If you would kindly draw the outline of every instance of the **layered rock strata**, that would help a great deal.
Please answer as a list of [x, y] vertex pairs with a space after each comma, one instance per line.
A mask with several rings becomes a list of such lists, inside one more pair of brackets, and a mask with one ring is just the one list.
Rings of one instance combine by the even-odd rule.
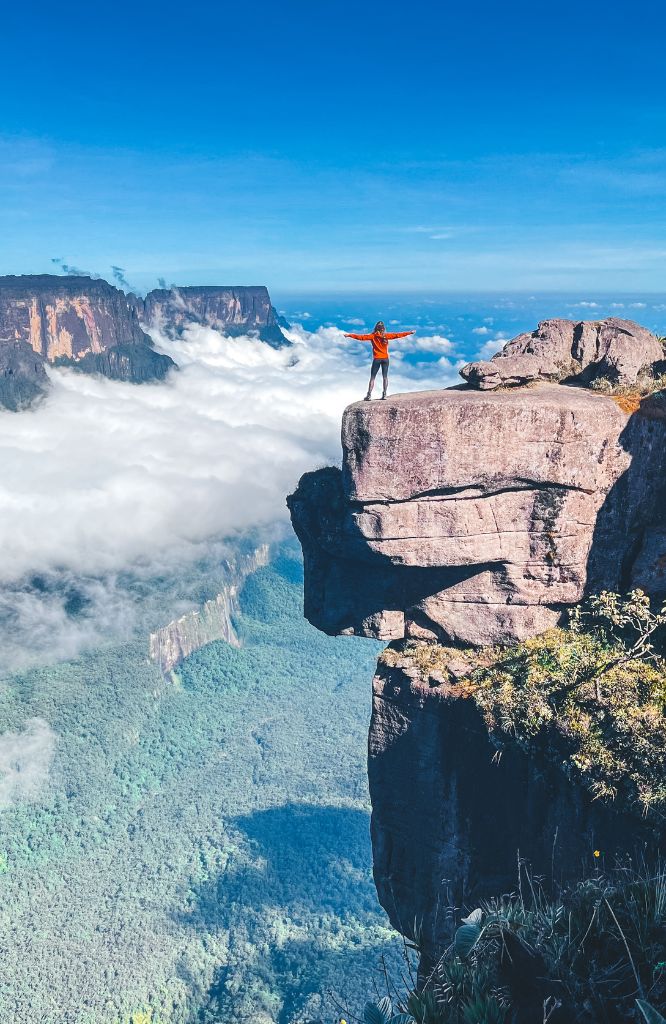
[[313, 624], [328, 634], [351, 633], [388, 640], [409, 637], [478, 645], [522, 639], [557, 624], [563, 609], [580, 601], [586, 590], [617, 589], [630, 577], [631, 565], [645, 533], [658, 516], [666, 496], [666, 422], [645, 410], [630, 417], [614, 400], [579, 388], [543, 384], [530, 388], [487, 393], [461, 389], [397, 396], [383, 403], [356, 403], [345, 411], [342, 431], [343, 467], [305, 475], [289, 501], [294, 526], [303, 546], [305, 562], [305, 614]]
[[535, 331], [522, 334], [510, 341], [490, 360], [470, 363], [461, 369], [461, 375], [472, 386], [484, 390], [492, 390], [501, 386], [516, 386], [539, 380], [563, 381], [587, 384], [604, 377], [611, 385], [632, 385], [641, 377], [657, 377], [666, 370], [666, 353], [659, 339], [637, 323], [619, 318], [608, 318], [600, 321], [573, 321], [565, 319], [552, 319], [541, 322]]
[[275, 347], [280, 347], [289, 343], [280, 326], [288, 326], [279, 317], [271, 302], [267, 288], [262, 286], [247, 287], [193, 286], [154, 290], [150, 292], [143, 302], [140, 313], [147, 325], [154, 324], [171, 333], [180, 333], [190, 325], [204, 325], [232, 336], [256, 333], [260, 339]]

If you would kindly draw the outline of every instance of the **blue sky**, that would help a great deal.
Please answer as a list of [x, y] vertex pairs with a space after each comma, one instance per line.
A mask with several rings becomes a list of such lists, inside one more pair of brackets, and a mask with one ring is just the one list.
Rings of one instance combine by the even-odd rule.
[[663, 63], [664, 12], [655, 3], [456, 3], [300, 2], [229, 4], [124, 3], [48, 5], [41, 1], [2, 12], [3, 85], [0, 111], [0, 273], [53, 271], [52, 258], [109, 277], [111, 265], [122, 266], [130, 283], [144, 289], [161, 277], [180, 283], [266, 283], [274, 290], [498, 289], [663, 291], [666, 260], [666, 115]]

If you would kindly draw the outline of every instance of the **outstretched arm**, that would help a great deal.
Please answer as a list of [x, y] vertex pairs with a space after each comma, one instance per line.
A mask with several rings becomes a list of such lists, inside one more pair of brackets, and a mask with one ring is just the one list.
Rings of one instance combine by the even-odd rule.
[[397, 333], [387, 333], [384, 337], [388, 340], [393, 340], [409, 336], [416, 333], [413, 329], [412, 331], [401, 332]]
[[363, 334], [347, 333], [343, 336], [357, 340], [364, 341], [371, 341], [374, 335], [370, 334]]

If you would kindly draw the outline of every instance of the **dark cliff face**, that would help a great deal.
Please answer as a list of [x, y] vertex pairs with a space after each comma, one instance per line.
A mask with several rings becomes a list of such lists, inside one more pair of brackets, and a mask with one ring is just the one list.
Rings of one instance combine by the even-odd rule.
[[0, 405], [12, 411], [19, 411], [30, 406], [49, 387], [43, 359], [35, 353], [30, 345], [22, 341], [0, 343]]
[[154, 351], [151, 340], [140, 326], [136, 305], [121, 291], [103, 280], [84, 277], [59, 277], [52, 274], [0, 277], [0, 359], [6, 364], [12, 363], [12, 388], [4, 386], [0, 392], [0, 400], [7, 408], [21, 408], [48, 386], [44, 363], [72, 366], [84, 372], [100, 373], [111, 378], [139, 383], [148, 380], [161, 379], [175, 365], [169, 357]]
[[141, 312], [144, 322], [148, 325], [155, 323], [168, 332], [180, 333], [189, 325], [200, 324], [211, 327], [228, 335], [237, 336], [256, 332], [261, 340], [276, 348], [289, 344], [280, 327], [287, 325], [281, 321], [272, 305], [267, 288], [263, 286], [232, 287], [222, 286], [198, 286], [155, 290], [146, 295]]
[[658, 835], [636, 809], [635, 816], [595, 799], [580, 787], [571, 783], [559, 765], [511, 744], [499, 751], [492, 741], [477, 705], [465, 692], [419, 670], [411, 659], [396, 652], [389, 665], [380, 660], [374, 682], [368, 765], [372, 815], [373, 870], [379, 898], [396, 930], [419, 939], [426, 963], [451, 940], [452, 920], [449, 907], [476, 906], [479, 900], [517, 889], [519, 857], [537, 877], [559, 884], [572, 880], [593, 863], [593, 850], [601, 850], [606, 864], [611, 865], [616, 856], [641, 854], [658, 846]]

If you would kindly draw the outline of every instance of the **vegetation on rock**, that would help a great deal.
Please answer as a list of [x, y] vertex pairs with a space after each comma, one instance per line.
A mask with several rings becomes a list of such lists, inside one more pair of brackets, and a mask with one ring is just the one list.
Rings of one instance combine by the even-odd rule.
[[452, 943], [441, 955], [421, 985], [401, 994], [386, 975], [387, 993], [382, 1000], [365, 1005], [365, 1024], [383, 1024], [392, 1020], [404, 1024], [612, 1024], [634, 1021], [662, 1024], [666, 1000], [666, 869], [660, 864], [652, 870], [617, 869], [608, 873], [601, 871], [554, 896], [547, 896], [538, 881], [520, 872], [518, 891], [484, 903], [463, 920]]
[[[409, 643], [401, 650], [389, 648], [381, 657], [389, 664], [403, 663], [406, 656], [433, 685], [447, 684], [453, 692], [473, 699], [483, 713], [489, 732], [498, 746], [513, 742], [558, 761], [571, 778], [585, 786], [595, 797], [615, 801], [628, 810], [637, 810], [661, 824], [666, 816], [666, 662], [664, 655], [666, 608], [656, 613], [643, 593], [636, 590], [625, 598], [605, 592], [571, 613], [568, 624], [514, 645], [466, 652], [424, 643]], [[449, 666], [457, 666], [454, 678]]]

